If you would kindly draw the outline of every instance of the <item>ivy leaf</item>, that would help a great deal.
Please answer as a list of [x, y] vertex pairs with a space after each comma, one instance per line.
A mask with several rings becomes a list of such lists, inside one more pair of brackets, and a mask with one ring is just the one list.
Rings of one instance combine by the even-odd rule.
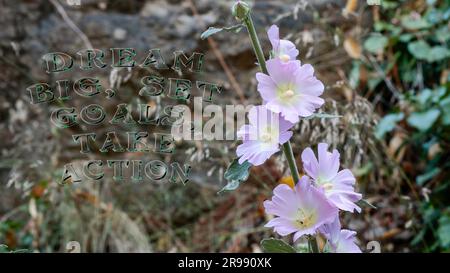
[[261, 246], [264, 252], [267, 253], [296, 253], [296, 251], [293, 247], [282, 240], [273, 238], [268, 238], [270, 239], [263, 239], [261, 242]]
[[415, 41], [408, 44], [408, 49], [411, 54], [416, 58], [420, 60], [427, 60], [428, 56], [430, 52], [430, 46], [425, 41], [421, 40], [417, 41]]
[[436, 46], [432, 47], [426, 42], [422, 40], [418, 41], [416, 41], [408, 44], [408, 49], [411, 54], [416, 58], [420, 60], [425, 60], [430, 63], [443, 60], [446, 58], [450, 57], [450, 50], [445, 47], [441, 46]]
[[403, 34], [399, 36], [399, 40], [406, 43], [407, 42], [408, 42], [414, 38], [414, 35], [410, 33], [407, 33]]
[[442, 248], [448, 249], [450, 246], [450, 217], [446, 216], [444, 216], [439, 219], [439, 226], [438, 231], [437, 231], [440, 242]]
[[441, 112], [437, 109], [431, 109], [425, 112], [416, 112], [411, 114], [407, 121], [409, 125], [421, 131], [426, 131], [432, 127], [439, 117]]
[[442, 123], [444, 125], [450, 125], [450, 96], [446, 97], [448, 98], [445, 98], [439, 102], [440, 107], [441, 107], [443, 112]]
[[379, 139], [383, 138], [385, 134], [391, 131], [395, 128], [396, 124], [404, 118], [404, 113], [400, 112], [402, 113], [397, 113], [389, 114], [382, 118], [378, 124], [375, 130], [375, 137]]
[[236, 157], [228, 167], [224, 174], [224, 178], [228, 181], [228, 184], [224, 187], [217, 193], [219, 194], [225, 191], [232, 191], [237, 189], [241, 183], [247, 180], [249, 176], [249, 170], [252, 165], [247, 161], [246, 160], [243, 164], [239, 164], [238, 160]]
[[418, 19], [408, 15], [403, 17], [402, 16], [401, 22], [402, 26], [407, 29], [412, 30], [417, 30], [421, 29], [428, 28], [431, 26], [424, 18], [418, 18]]
[[443, 60], [449, 57], [450, 57], [450, 50], [445, 47], [441, 46], [436, 46], [432, 48], [431, 49], [428, 58], [427, 57], [428, 62], [432, 62], [439, 61]]
[[448, 41], [449, 39], [450, 41], [450, 32], [448, 31], [448, 27], [444, 25], [445, 26], [440, 27], [436, 32], [435, 38], [436, 37], [439, 41], [443, 42], [443, 43]]
[[417, 101], [422, 107], [426, 108], [426, 104], [433, 98], [433, 91], [427, 88], [423, 90], [415, 97], [417, 98], [412, 98], [417, 100]]
[[385, 37], [380, 34], [376, 34], [378, 35], [373, 35], [367, 39], [364, 43], [364, 48], [368, 51], [375, 54], [382, 53], [385, 47], [387, 46], [388, 42], [388, 38]]
[[205, 31], [201, 34], [200, 38], [203, 40], [206, 39], [211, 36], [222, 31], [232, 32], [237, 33], [244, 27], [242, 24], [239, 24], [229, 27], [218, 28], [214, 27], [210, 27]]

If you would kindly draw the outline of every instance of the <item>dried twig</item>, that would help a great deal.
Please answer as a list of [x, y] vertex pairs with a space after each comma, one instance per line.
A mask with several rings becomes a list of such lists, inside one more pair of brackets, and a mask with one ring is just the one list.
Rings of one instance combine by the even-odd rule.
[[[208, 43], [223, 69], [233, 88], [239, 96], [241, 103], [245, 104], [245, 98], [244, 93], [242, 89], [230, 69], [227, 63], [226, 63], [222, 54], [218, 48], [217, 44], [213, 38], [212, 37], [208, 37], [207, 39]], [[192, 0], [188, 0], [192, 12], [194, 16], [198, 18], [202, 25], [204, 24], [199, 16], [198, 12]]]
[[385, 83], [387, 87], [391, 92], [393, 96], [397, 99], [400, 99], [400, 93], [396, 87], [394, 85], [390, 79], [391, 78], [388, 78], [386, 74], [374, 58], [373, 56], [369, 55], [368, 58], [362, 58], [368, 60], [369, 62], [373, 67], [376, 71], [379, 77], [381, 77]]
[[88, 38], [76, 25], [68, 15], [65, 10], [63, 6], [56, 0], [50, 0], [50, 1], [55, 7], [58, 12], [62, 17], [63, 19], [72, 30], [80, 37], [87, 48], [85, 49], [94, 49], [94, 48]]

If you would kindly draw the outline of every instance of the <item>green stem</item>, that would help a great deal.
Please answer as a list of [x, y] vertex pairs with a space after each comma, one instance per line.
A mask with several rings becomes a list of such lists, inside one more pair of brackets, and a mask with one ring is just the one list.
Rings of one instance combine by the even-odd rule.
[[308, 241], [308, 243], [310, 247], [312, 253], [318, 253], [320, 252], [318, 246], [316, 238], [313, 236], [309, 236]]
[[288, 162], [288, 163], [294, 183], [297, 183], [300, 179], [300, 178], [294, 156], [292, 147], [290, 142], [288, 140], [287, 142], [283, 144], [283, 151]]
[[[263, 73], [268, 74], [266, 66], [266, 62], [262, 48], [256, 32], [250, 12], [249, 12], [243, 20], [244, 25], [245, 24], [249, 34], [256, 57], [261, 70]], [[292, 147], [289, 141], [283, 144], [283, 151], [285, 156], [287, 160], [294, 183], [298, 182], [300, 178], [298, 170], [293, 152]], [[318, 253], [319, 251], [316, 239], [312, 235], [308, 239], [308, 243], [313, 253]]]
[[268, 74], [268, 70], [267, 72], [265, 57], [255, 28], [251, 16], [250, 12], [245, 19], [243, 21], [246, 26], [249, 33], [250, 39], [251, 39], [254, 51], [257, 58], [258, 63], [262, 72], [266, 74]]

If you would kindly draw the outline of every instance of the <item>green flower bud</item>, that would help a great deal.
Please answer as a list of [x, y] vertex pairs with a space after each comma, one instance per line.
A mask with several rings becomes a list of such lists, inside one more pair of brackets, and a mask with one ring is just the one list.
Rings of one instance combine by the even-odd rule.
[[234, 17], [235, 16], [237, 20], [243, 20], [246, 18], [250, 11], [250, 8], [248, 4], [242, 1], [238, 1], [233, 5], [232, 9], [232, 13]]

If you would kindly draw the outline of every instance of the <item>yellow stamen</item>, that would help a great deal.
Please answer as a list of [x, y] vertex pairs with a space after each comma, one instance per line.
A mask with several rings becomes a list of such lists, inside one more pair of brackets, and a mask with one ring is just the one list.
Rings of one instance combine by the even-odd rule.
[[314, 212], [311, 211], [307, 213], [302, 209], [298, 209], [298, 216], [295, 222], [298, 228], [307, 228], [313, 225], [316, 220], [316, 216]]
[[331, 190], [333, 188], [333, 184], [331, 183], [325, 183], [324, 185], [323, 183], [323, 188], [327, 191]]
[[264, 128], [260, 131], [259, 140], [266, 143], [271, 143], [278, 140], [278, 132], [269, 126], [265, 128]]
[[295, 94], [293, 90], [290, 89], [286, 91], [285, 90], [284, 97], [289, 98], [293, 97]]
[[279, 58], [280, 58], [280, 60], [284, 62], [288, 62], [290, 60], [290, 56], [286, 54], [281, 54]]
[[265, 142], [269, 142], [271, 139], [271, 135], [267, 133], [263, 133], [261, 136], [261, 141]]
[[289, 105], [295, 102], [292, 100], [295, 98], [297, 98], [296, 90], [296, 86], [292, 83], [285, 83], [287, 84], [282, 84], [278, 86], [277, 91], [277, 97], [284, 103]]

